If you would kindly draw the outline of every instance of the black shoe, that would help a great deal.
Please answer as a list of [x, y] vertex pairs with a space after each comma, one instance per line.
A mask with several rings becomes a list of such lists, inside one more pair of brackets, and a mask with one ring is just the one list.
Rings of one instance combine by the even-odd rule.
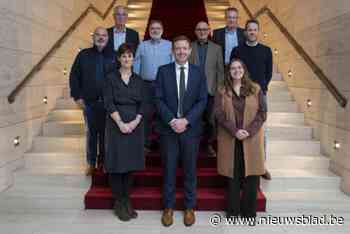
[[128, 221], [132, 218], [131, 217], [128, 212], [127, 208], [127, 204], [125, 200], [116, 200], [114, 206], [114, 212], [117, 217], [122, 221]]
[[127, 209], [129, 214], [132, 219], [134, 219], [138, 217], [138, 213], [136, 212], [132, 206], [131, 202], [130, 201], [129, 199], [127, 202]]

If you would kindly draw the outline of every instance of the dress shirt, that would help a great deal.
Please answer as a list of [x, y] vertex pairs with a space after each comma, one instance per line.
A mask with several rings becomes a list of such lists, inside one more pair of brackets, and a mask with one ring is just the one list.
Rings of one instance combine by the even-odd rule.
[[238, 41], [237, 30], [231, 31], [229, 31], [226, 27], [225, 32], [225, 64], [228, 64], [230, 61], [230, 57], [232, 49], [238, 46]]
[[157, 69], [161, 66], [173, 62], [172, 49], [172, 45], [170, 41], [162, 39], [158, 40], [151, 40], [153, 39], [141, 42], [136, 52], [133, 68], [135, 73], [142, 77], [144, 80], [153, 81], [156, 79]]
[[121, 31], [117, 31], [117, 30], [114, 26], [113, 30], [114, 42], [114, 49], [116, 52], [121, 44], [125, 43], [126, 39], [126, 29], [124, 28], [125, 29]]

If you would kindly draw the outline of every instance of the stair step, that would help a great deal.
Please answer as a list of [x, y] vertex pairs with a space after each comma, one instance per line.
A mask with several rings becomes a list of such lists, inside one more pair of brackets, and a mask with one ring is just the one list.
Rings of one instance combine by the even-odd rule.
[[[34, 139], [32, 148], [30, 152], [76, 152], [85, 153], [85, 137], [81, 136], [73, 136], [55, 137], [39, 136]], [[287, 154], [306, 154], [304, 155], [320, 154], [320, 142], [316, 141], [292, 141], [272, 140], [274, 139], [268, 141], [268, 149], [270, 154], [276, 155]]]
[[[135, 209], [148, 210], [160, 210], [163, 208], [162, 201], [162, 193], [160, 187], [141, 187], [133, 189], [130, 196], [131, 197], [132, 203]], [[197, 191], [197, 205], [196, 210], [224, 210], [227, 205], [225, 195], [225, 189], [218, 189], [198, 188]], [[85, 209], [111, 209], [114, 202], [110, 188], [92, 187], [86, 195], [85, 200]], [[257, 200], [257, 211], [264, 211], [266, 206], [265, 202], [265, 198], [259, 189]], [[180, 189], [176, 191], [176, 200], [175, 209], [179, 210], [183, 209], [183, 193]]]
[[267, 116], [267, 124], [270, 125], [288, 124], [295, 125], [303, 125], [305, 124], [304, 113], [296, 113], [278, 112], [269, 112]]
[[296, 102], [292, 101], [284, 102], [271, 101], [273, 100], [268, 99], [268, 111], [271, 112], [293, 112], [291, 113], [299, 112], [298, 106]]

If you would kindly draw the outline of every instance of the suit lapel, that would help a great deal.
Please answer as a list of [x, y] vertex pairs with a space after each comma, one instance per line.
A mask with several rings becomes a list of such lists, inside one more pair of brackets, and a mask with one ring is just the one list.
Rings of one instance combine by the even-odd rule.
[[208, 41], [207, 53], [206, 54], [205, 69], [206, 70], [210, 61], [209, 61], [212, 57], [212, 56], [216, 55], [213, 53], [215, 53], [213, 45], [211, 41]]
[[187, 85], [185, 93], [184, 101], [186, 101], [187, 97], [192, 89], [193, 83], [193, 71], [190, 63], [188, 67], [189, 71], [188, 72]]
[[192, 50], [193, 54], [193, 59], [194, 59], [193, 63], [197, 65], [199, 64], [199, 59], [198, 55], [199, 57], [198, 52], [198, 47], [196, 41], [195, 43], [194, 41]]
[[178, 91], [176, 75], [176, 68], [175, 63], [172, 63], [171, 69], [172, 70], [168, 73], [172, 76], [168, 78], [170, 78], [171, 86], [172, 87], [176, 87], [171, 90], [174, 90], [173, 95], [175, 97], [176, 103], [177, 108], [178, 106]]

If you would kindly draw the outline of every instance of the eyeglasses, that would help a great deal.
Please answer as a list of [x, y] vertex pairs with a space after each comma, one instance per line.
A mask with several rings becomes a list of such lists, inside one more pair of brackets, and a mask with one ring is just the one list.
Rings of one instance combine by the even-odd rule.
[[197, 28], [196, 31], [203, 32], [205, 32], [209, 30], [208, 28]]
[[120, 16], [118, 17], [123, 16], [127, 16], [127, 14], [125, 13], [115, 13], [114, 16]]

